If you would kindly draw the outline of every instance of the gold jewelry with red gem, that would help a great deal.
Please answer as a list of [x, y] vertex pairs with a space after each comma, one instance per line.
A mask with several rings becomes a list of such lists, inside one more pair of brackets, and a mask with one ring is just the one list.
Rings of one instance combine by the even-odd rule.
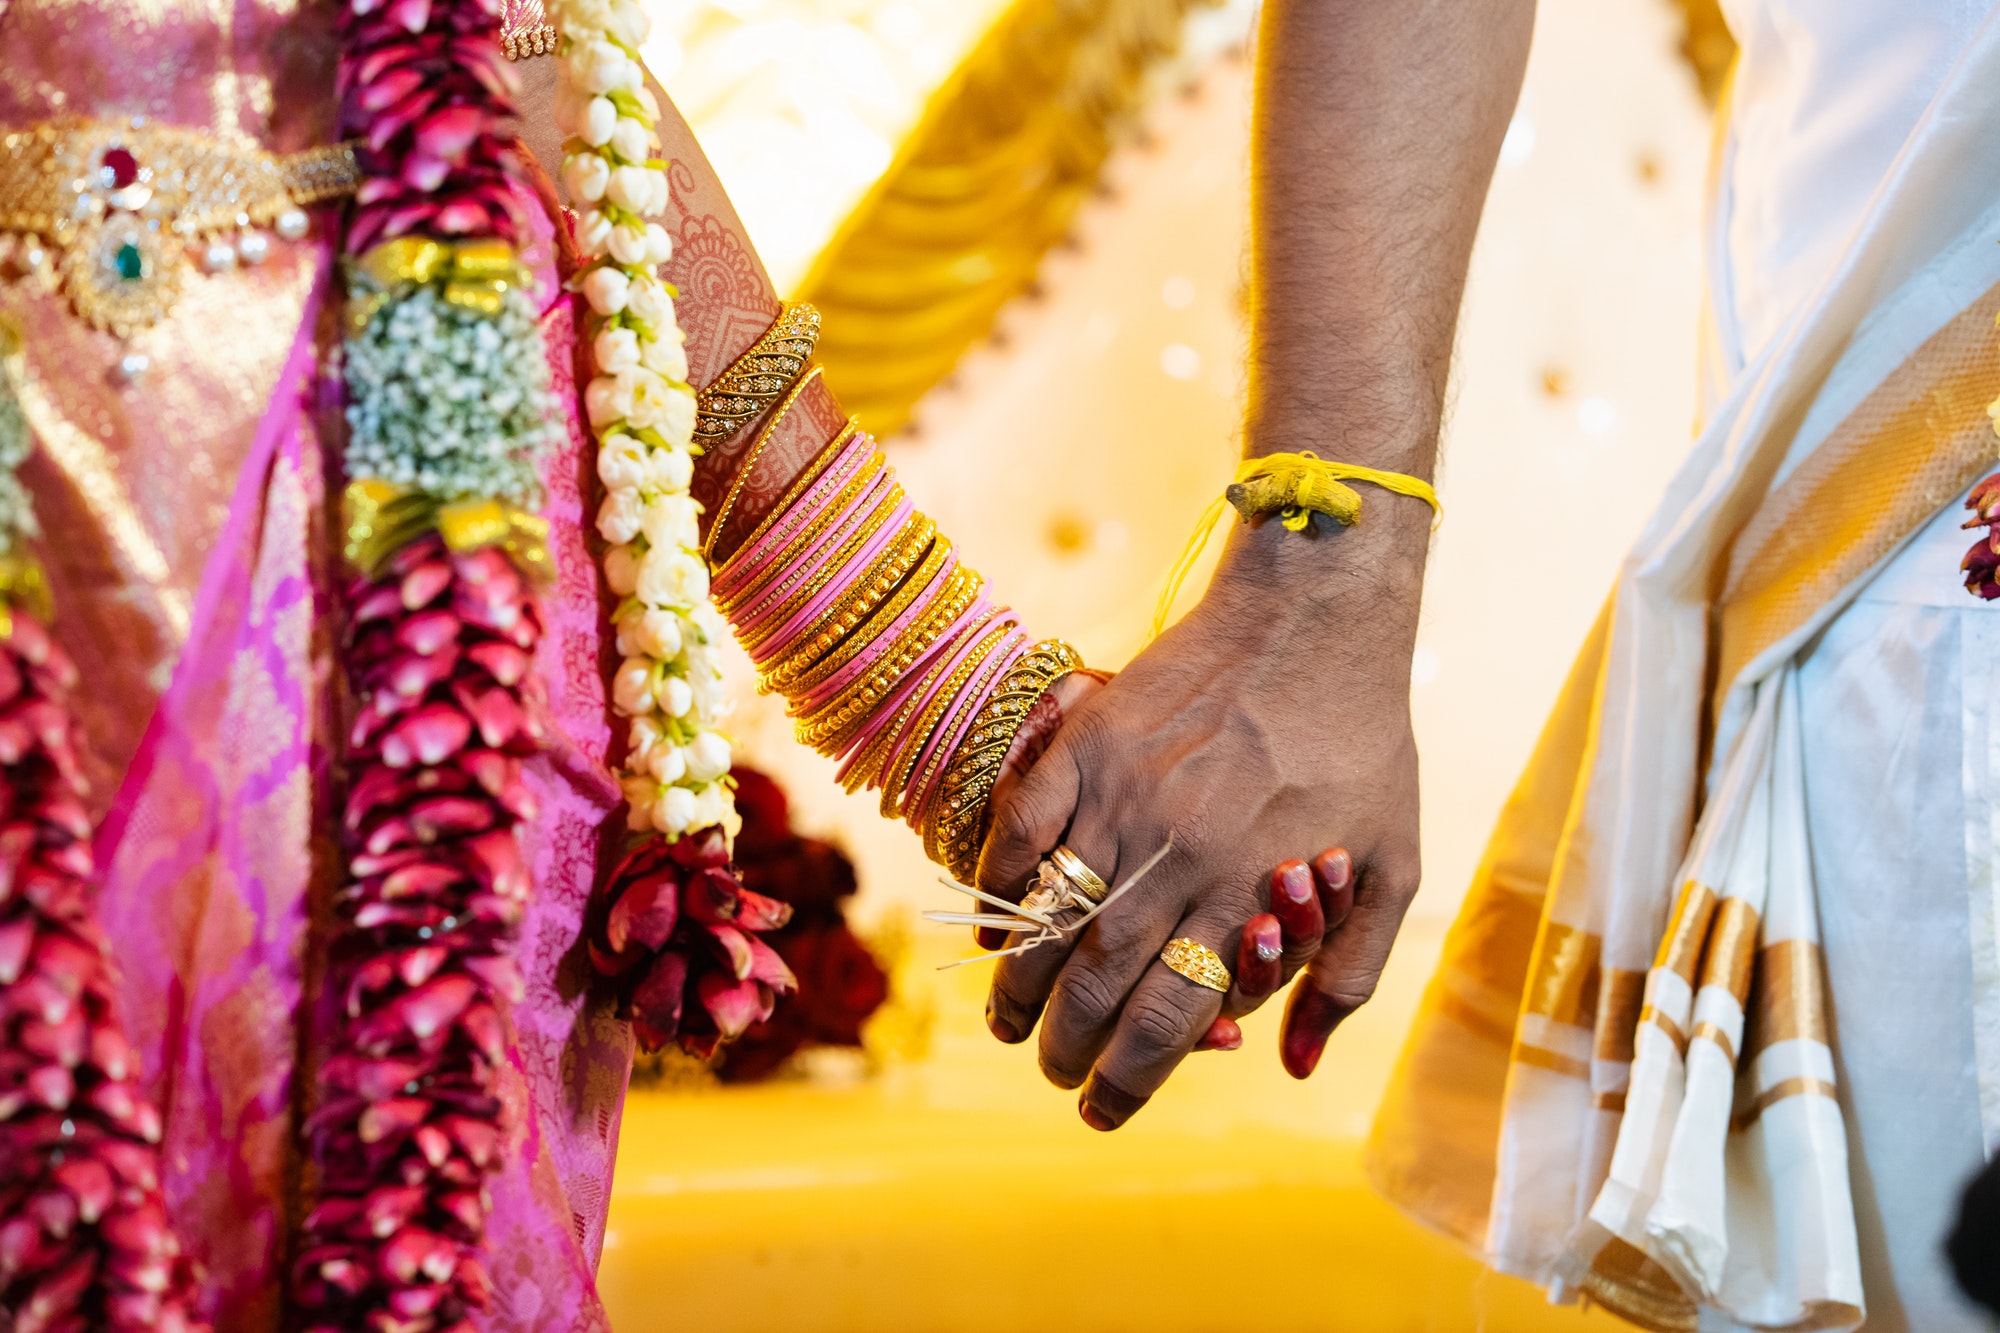
[[360, 178], [351, 148], [342, 143], [285, 155], [135, 118], [122, 124], [66, 117], [0, 135], [0, 230], [20, 238], [14, 250], [31, 271], [51, 266], [79, 317], [124, 339], [170, 314], [194, 262], [210, 273], [262, 262], [270, 253], [266, 225], [286, 239], [299, 239], [310, 227], [304, 208], [353, 192]]

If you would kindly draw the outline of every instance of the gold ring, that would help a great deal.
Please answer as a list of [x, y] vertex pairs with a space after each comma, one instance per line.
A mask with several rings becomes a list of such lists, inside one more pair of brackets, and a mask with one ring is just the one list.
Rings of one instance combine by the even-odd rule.
[[1059, 846], [1049, 854], [1049, 858], [1059, 872], [1069, 879], [1081, 892], [1095, 903], [1102, 903], [1110, 892], [1108, 884], [1099, 876], [1072, 850], [1065, 844]]
[[1220, 956], [1206, 945], [1187, 937], [1178, 937], [1170, 941], [1161, 951], [1160, 960], [1177, 973], [1196, 984], [1226, 995], [1232, 986], [1232, 975]]

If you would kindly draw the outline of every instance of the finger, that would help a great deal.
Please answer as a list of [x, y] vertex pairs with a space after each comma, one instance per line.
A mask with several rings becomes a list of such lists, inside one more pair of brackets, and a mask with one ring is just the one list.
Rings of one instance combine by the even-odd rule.
[[1227, 1016], [1218, 1016], [1211, 1024], [1208, 1030], [1197, 1044], [1196, 1050], [1232, 1051], [1241, 1048], [1243, 1035], [1237, 1023]]
[[1155, 885], [1150, 879], [1135, 893], [1123, 897], [1092, 922], [1062, 967], [1042, 1021], [1038, 1053], [1043, 1074], [1058, 1087], [1079, 1087], [1118, 1023], [1127, 996], [1153, 963], [1183, 914], [1185, 899], [1167, 884]]
[[[1156, 959], [1127, 998], [1116, 1027], [1091, 1070], [1080, 1097], [1079, 1112], [1093, 1128], [1112, 1129], [1122, 1125], [1145, 1104], [1207, 1032], [1220, 1012], [1225, 995], [1191, 981]], [[1197, 914], [1182, 922], [1176, 933], [1214, 948], [1218, 942], [1226, 943], [1233, 932], [1225, 920]]]
[[1335, 1028], [1372, 996], [1417, 883], [1417, 860], [1413, 850], [1373, 863], [1352, 887], [1353, 906], [1340, 928], [1333, 931], [1292, 990], [1281, 1035], [1281, 1062], [1292, 1076], [1303, 1080], [1314, 1071]]
[[[1074, 951], [1087, 944], [1094, 949], [1104, 947], [1096, 932], [1107, 918], [1121, 915], [1122, 901], [1082, 930], [1071, 930], [1024, 953], [999, 959], [989, 992], [987, 1015], [989, 1029], [1003, 1042], [1015, 1043], [1026, 1040], [1035, 1030]], [[1110, 884], [1118, 866], [1116, 843], [1109, 831], [1100, 831], [1094, 826], [1072, 829], [1065, 841], [1059, 830], [1048, 848], [1064, 843]]]
[[1336, 930], [1344, 923], [1352, 909], [1354, 901], [1354, 880], [1351, 857], [1343, 847], [1332, 847], [1321, 852], [1314, 859], [1312, 868], [1324, 919], [1323, 931]]
[[1313, 870], [1303, 861], [1295, 859], [1283, 862], [1273, 870], [1270, 879], [1270, 909], [1281, 925], [1285, 968], [1288, 974], [1301, 966], [1320, 946], [1326, 931], [1326, 919], [1316, 888]]
[[1278, 989], [1283, 980], [1283, 934], [1279, 919], [1272, 914], [1264, 913], [1251, 918], [1240, 935], [1235, 964], [1234, 985], [1224, 1005], [1224, 1014], [1233, 1017], [1250, 1011]]

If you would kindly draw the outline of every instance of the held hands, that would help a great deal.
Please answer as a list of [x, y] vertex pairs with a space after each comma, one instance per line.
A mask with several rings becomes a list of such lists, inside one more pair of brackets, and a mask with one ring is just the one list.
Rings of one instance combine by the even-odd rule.
[[[1061, 716], [1051, 739], [1040, 728], [1024, 775], [995, 791], [995, 822], [980, 863], [980, 887], [1017, 901], [1043, 855], [1064, 844], [1114, 886], [1171, 840], [1171, 852], [1143, 881], [1079, 932], [999, 962], [988, 1005], [988, 1024], [1001, 1041], [1024, 1041], [1040, 1023], [1040, 1066], [1057, 1086], [1082, 1088], [1079, 1111], [1094, 1128], [1114, 1129], [1137, 1112], [1191, 1050], [1240, 1045], [1236, 1022], [1303, 967], [1286, 1019], [1282, 1058], [1296, 1078], [1310, 1074], [1333, 1028], [1371, 995], [1418, 879], [1416, 757], [1408, 716], [1408, 665], [1415, 606], [1372, 612], [1361, 598], [1343, 604], [1342, 585], [1362, 557], [1372, 587], [1393, 550], [1312, 550], [1348, 541], [1358, 530], [1316, 540], [1240, 528], [1206, 598], [1108, 684], [1074, 677], [1043, 704]], [[1163, 946], [1184, 936], [1216, 952], [1235, 974], [1227, 995], [1197, 985], [1159, 961]]]

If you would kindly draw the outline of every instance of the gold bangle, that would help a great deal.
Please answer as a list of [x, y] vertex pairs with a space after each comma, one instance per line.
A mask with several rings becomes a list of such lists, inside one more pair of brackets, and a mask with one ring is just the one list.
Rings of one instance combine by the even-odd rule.
[[1226, 995], [1231, 989], [1232, 975], [1220, 955], [1207, 946], [1187, 937], [1176, 937], [1161, 950], [1160, 960], [1177, 973], [1197, 985]]
[[774, 525], [784, 518], [819, 479], [843, 448], [859, 430], [859, 419], [851, 416], [841, 430], [813, 459], [799, 476], [795, 478], [779, 501], [738, 548], [714, 573], [717, 578], [725, 577], [742, 554], [757, 544]]
[[705, 560], [709, 558], [732, 512], [739, 494], [761, 455], [790, 410], [809, 385], [822, 377], [823, 369], [815, 365], [805, 376], [796, 382], [768, 419], [737, 470], [703, 542], [702, 553]]
[[1011, 625], [986, 623], [977, 633], [975, 646], [938, 688], [925, 709], [918, 717], [895, 770], [883, 784], [882, 814], [891, 819], [904, 813], [903, 798], [915, 791], [914, 778], [926, 744], [967, 682], [986, 665], [985, 659], [997, 642], [1013, 629]]
[[1023, 723], [1039, 699], [1060, 680], [1085, 666], [1077, 649], [1057, 638], [1036, 643], [1017, 661], [984, 704], [946, 771], [941, 787], [941, 811], [937, 859], [956, 875], [973, 868], [986, 831], [987, 806], [993, 787]]
[[[940, 744], [911, 777], [908, 792], [914, 792], [919, 805], [906, 813], [907, 820], [922, 835], [927, 855], [939, 865], [938, 822], [936, 815], [942, 794], [942, 775], [954, 754]], [[999, 648], [1005, 641], [1004, 637], [975, 650], [974, 659], [980, 662], [980, 669], [952, 695], [954, 702], [936, 719], [934, 726], [941, 731], [949, 727], [959, 711], [955, 701], [960, 694], [965, 694], [975, 714], [980, 700], [1003, 670], [1004, 653]]]
[[877, 503], [868, 510], [860, 523], [823, 562], [811, 567], [809, 574], [802, 565], [792, 573], [802, 576], [796, 586], [782, 593], [782, 600], [774, 604], [767, 602], [757, 616], [764, 626], [753, 631], [738, 627], [738, 637], [746, 649], [753, 653], [771, 641], [784, 624], [832, 581], [860, 550], [868, 544], [892, 518], [903, 499], [901, 488], [892, 484]]
[[[879, 579], [871, 579], [862, 591], [872, 592], [878, 586], [893, 594], [885, 604], [876, 596], [865, 609], [858, 605], [832, 624], [814, 644], [827, 640], [833, 646], [808, 658], [804, 653], [787, 661], [783, 671], [774, 670], [760, 687], [765, 692], [806, 693], [819, 686], [864, 653], [938, 578], [953, 551], [948, 540], [936, 541], [935, 523], [924, 517], [918, 533], [925, 543], [905, 560], [883, 568]], [[844, 623], [849, 629], [861, 625], [850, 635], [836, 634]], [[913, 574], [911, 564], [921, 561]]]
[[786, 304], [773, 324], [710, 385], [698, 391], [694, 444], [705, 451], [723, 446], [770, 404], [789, 391], [811, 358], [820, 334], [821, 316], [809, 303]]
[[856, 476], [844, 483], [824, 508], [788, 537], [767, 562], [768, 571], [754, 582], [724, 598], [717, 598], [719, 609], [730, 615], [751, 606], [788, 578], [801, 575], [799, 556], [879, 477], [885, 463], [879, 454], [867, 461]]
[[863, 678], [820, 707], [794, 713], [799, 740], [825, 753], [836, 753], [864, 723], [877, 704], [892, 694], [908, 671], [976, 600], [984, 582], [976, 572], [960, 566], [916, 623], [906, 630], [882, 661]]
[[843, 782], [844, 789], [850, 793], [863, 789], [878, 775], [894, 740], [926, 697], [926, 691], [943, 670], [948, 660], [948, 655], [940, 655], [927, 669], [892, 717], [872, 736], [864, 747], [855, 757]]

